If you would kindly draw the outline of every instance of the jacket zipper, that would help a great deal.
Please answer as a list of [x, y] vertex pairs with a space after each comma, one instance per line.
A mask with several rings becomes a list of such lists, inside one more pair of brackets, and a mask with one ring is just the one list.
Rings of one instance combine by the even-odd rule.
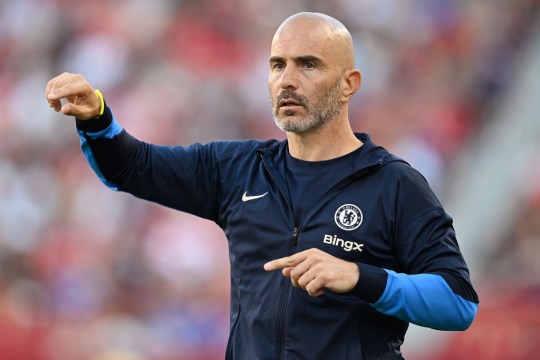
[[[280, 295], [280, 299], [277, 317], [278, 324], [277, 328], [278, 346], [277, 352], [279, 360], [284, 358], [284, 352], [285, 324], [284, 326], [285, 318], [285, 313], [287, 300], [286, 299], [291, 287], [291, 282], [284, 278], [283, 277]], [[292, 234], [292, 240], [289, 249], [289, 256], [293, 253], [294, 248], [297, 246], [299, 229], [298, 228], [295, 221], [294, 213], [288, 199], [280, 188], [279, 190], [286, 203], [291, 215], [293, 227]], [[263, 155], [261, 153], [261, 160], [272, 181], [277, 184], [271, 172], [264, 161]]]
[[[286, 311], [287, 297], [290, 291], [291, 287], [291, 282], [284, 278], [281, 280], [284, 282], [280, 296], [280, 300], [277, 317], [278, 323], [278, 334], [277, 332], [278, 340], [278, 360], [284, 358], [285, 350], [284, 344], [285, 338], [285, 317]], [[289, 253], [292, 253], [293, 248], [296, 246], [298, 235], [298, 228], [295, 226], [293, 230], [293, 238], [290, 249]]]
[[294, 248], [297, 244], [298, 238], [298, 231], [299, 231], [297, 227], [294, 227], [293, 232], [293, 238], [292, 245]]

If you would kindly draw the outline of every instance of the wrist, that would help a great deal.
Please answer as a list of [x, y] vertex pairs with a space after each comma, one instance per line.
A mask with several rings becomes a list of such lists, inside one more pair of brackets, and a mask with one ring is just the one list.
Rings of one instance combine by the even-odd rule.
[[99, 89], [95, 89], [95, 92], [99, 100], [100, 106], [99, 111], [99, 115], [97, 116], [101, 116], [104, 114], [105, 108], [105, 104], [103, 96]]
[[385, 289], [388, 276], [387, 272], [382, 268], [358, 262], [355, 262], [359, 270], [359, 277], [357, 282], [351, 293], [370, 303], [375, 303], [383, 293]]
[[78, 118], [76, 120], [76, 125], [77, 129], [88, 133], [92, 133], [101, 131], [105, 129], [110, 126], [113, 120], [112, 112], [105, 102], [103, 104], [104, 109], [102, 114], [93, 118], [86, 120], [82, 120]]
[[358, 265], [354, 262], [350, 262], [349, 265], [350, 270], [348, 271], [350, 288], [349, 287], [348, 292], [353, 290], [356, 286], [360, 279], [360, 269]]

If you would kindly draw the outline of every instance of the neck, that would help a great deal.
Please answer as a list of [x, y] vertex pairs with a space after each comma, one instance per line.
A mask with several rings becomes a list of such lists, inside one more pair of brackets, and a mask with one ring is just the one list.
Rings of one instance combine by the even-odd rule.
[[321, 161], [333, 159], [347, 154], [359, 148], [363, 144], [354, 134], [349, 123], [347, 116], [336, 121], [332, 121], [326, 124], [321, 128], [303, 134], [287, 133], [289, 150], [289, 153], [295, 158], [306, 161]]

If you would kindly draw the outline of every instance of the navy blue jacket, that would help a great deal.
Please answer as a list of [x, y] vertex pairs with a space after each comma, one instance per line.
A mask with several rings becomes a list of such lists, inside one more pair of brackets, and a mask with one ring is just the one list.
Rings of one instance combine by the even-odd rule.
[[[105, 114], [98, 119], [77, 123], [83, 151], [93, 169], [108, 187], [214, 221], [223, 229], [228, 239], [231, 270], [231, 325], [226, 359], [402, 359], [400, 348], [409, 322], [441, 330], [464, 330], [472, 323], [477, 310], [478, 298], [471, 284], [467, 267], [458, 247], [452, 222], [422, 176], [406, 163], [373, 143], [367, 134], [356, 134], [365, 143], [349, 174], [331, 186], [304, 218], [295, 220], [286, 190], [284, 163], [287, 141], [223, 141], [180, 147], [158, 146], [142, 142], [132, 137], [115, 121], [110, 109], [106, 108]], [[292, 287], [291, 282], [278, 271], [264, 272], [263, 263], [311, 248], [317, 248], [342, 259], [358, 263], [360, 278], [354, 290], [346, 294], [339, 294], [326, 290], [322, 296], [310, 297], [306, 291]], [[250, 196], [261, 196], [247, 201]]]

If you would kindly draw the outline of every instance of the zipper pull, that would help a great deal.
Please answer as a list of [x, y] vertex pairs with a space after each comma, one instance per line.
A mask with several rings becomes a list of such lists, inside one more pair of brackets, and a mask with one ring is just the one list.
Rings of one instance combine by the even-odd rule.
[[293, 230], [293, 240], [292, 245], [295, 246], [297, 245], [298, 237], [298, 229], [296, 226]]

